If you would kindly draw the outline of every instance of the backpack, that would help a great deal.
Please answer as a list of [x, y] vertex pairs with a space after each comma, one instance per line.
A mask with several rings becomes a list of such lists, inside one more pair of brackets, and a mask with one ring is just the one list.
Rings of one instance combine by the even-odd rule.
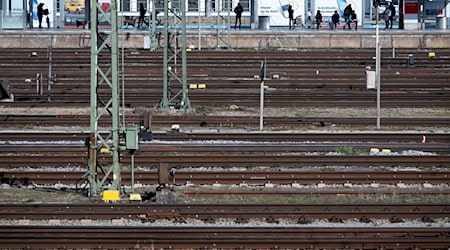
[[318, 13], [318, 15], [317, 13], [315, 17], [317, 21], [321, 22], [322, 21], [322, 17], [321, 13]]

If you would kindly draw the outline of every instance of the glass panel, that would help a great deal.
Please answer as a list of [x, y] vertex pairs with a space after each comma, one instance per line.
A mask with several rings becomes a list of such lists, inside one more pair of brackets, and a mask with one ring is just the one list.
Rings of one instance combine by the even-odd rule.
[[217, 11], [216, 8], [216, 0], [212, 0], [210, 1], [211, 3], [211, 10], [213, 11]]
[[242, 0], [238, 1], [240, 2], [244, 9], [244, 11], [248, 11], [250, 10], [250, 6], [249, 2], [251, 1], [248, 0]]
[[0, 28], [3, 29], [24, 29], [25, 25], [26, 11], [22, 9], [14, 9], [12, 10], [1, 10], [1, 15], [0, 20], [1, 18]]
[[232, 0], [222, 0], [222, 11], [226, 12], [229, 11], [233, 11], [234, 7], [233, 8], [232, 3], [233, 5]]
[[130, 0], [121, 0], [120, 3], [121, 6], [119, 6], [119, 9], [121, 9], [121, 11], [128, 12], [130, 11]]
[[143, 3], [144, 7], [145, 10], [148, 11], [147, 2], [147, 0], [138, 0], [137, 3], [137, 4], [136, 8], [139, 13], [140, 3]]
[[198, 11], [198, 0], [188, 0], [188, 11]]
[[155, 10], [158, 11], [163, 12], [164, 10], [164, 0], [154, 0], [155, 6]]
[[184, 4], [184, 0], [172, 0], [171, 3], [171, 4], [170, 8], [175, 9], [176, 9], [176, 12], [179, 12], [181, 8], [181, 3], [183, 2]]

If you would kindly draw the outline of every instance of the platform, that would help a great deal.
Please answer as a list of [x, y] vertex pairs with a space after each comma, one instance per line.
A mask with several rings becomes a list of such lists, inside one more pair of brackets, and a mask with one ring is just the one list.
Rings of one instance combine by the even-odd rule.
[[[318, 48], [375, 48], [375, 29], [347, 30], [341, 29], [333, 30], [325, 29], [321, 30], [299, 29], [289, 30], [285, 28], [272, 28], [269, 30], [249, 29], [237, 30], [217, 29], [188, 29], [187, 34], [187, 45], [197, 48], [208, 49], [228, 48], [239, 49], [289, 49]], [[32, 30], [3, 30], [0, 34], [0, 48], [46, 48], [50, 46], [57, 48], [77, 48], [90, 46], [90, 31], [85, 29], [34, 29]], [[386, 30], [380, 29], [379, 35], [381, 48], [419, 48], [427, 49], [450, 48], [450, 32], [446, 30], [429, 29], [423, 30]], [[150, 30], [126, 29], [119, 29], [119, 44], [123, 44], [124, 48], [144, 48], [144, 38], [150, 35]], [[218, 40], [216, 34], [220, 35]], [[230, 46], [227, 45], [230, 40]]]

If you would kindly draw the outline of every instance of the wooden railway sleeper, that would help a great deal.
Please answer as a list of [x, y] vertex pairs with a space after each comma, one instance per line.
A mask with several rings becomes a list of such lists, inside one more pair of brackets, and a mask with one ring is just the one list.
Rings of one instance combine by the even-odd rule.
[[427, 223], [433, 223], [436, 221], [431, 218], [427, 216], [423, 216], [421, 219], [422, 222]]
[[237, 217], [234, 221], [235, 223], [240, 224], [246, 224], [248, 223], [248, 219], [245, 218], [241, 216]]
[[311, 220], [302, 215], [302, 216], [299, 217], [297, 221], [297, 224], [303, 224], [301, 225], [307, 224], [311, 224], [312, 222]]
[[275, 224], [279, 224], [280, 222], [280, 221], [272, 216], [270, 216], [266, 218], [266, 222], [268, 223]]
[[204, 223], [209, 224], [214, 224], [216, 223], [215, 219], [210, 216], [208, 216], [202, 220]]
[[403, 223], [404, 221], [404, 220], [396, 216], [394, 216], [389, 219], [390, 223]]
[[372, 223], [372, 220], [369, 218], [365, 216], [362, 216], [359, 220], [359, 222], [364, 223]]
[[333, 216], [327, 220], [331, 223], [343, 223], [343, 220], [339, 218], [335, 217], [337, 216]]

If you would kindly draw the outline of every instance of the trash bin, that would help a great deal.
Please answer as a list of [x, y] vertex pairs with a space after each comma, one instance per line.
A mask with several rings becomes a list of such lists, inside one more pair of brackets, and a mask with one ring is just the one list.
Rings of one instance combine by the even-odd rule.
[[269, 16], [258, 16], [258, 28], [261, 29], [270, 29], [270, 25]]
[[331, 20], [329, 23], [328, 21], [329, 27], [329, 29], [332, 30], [334, 29], [334, 24]]
[[436, 29], [444, 29], [448, 28], [446, 27], [447, 25], [446, 21], [447, 21], [445, 16], [436, 16]]

